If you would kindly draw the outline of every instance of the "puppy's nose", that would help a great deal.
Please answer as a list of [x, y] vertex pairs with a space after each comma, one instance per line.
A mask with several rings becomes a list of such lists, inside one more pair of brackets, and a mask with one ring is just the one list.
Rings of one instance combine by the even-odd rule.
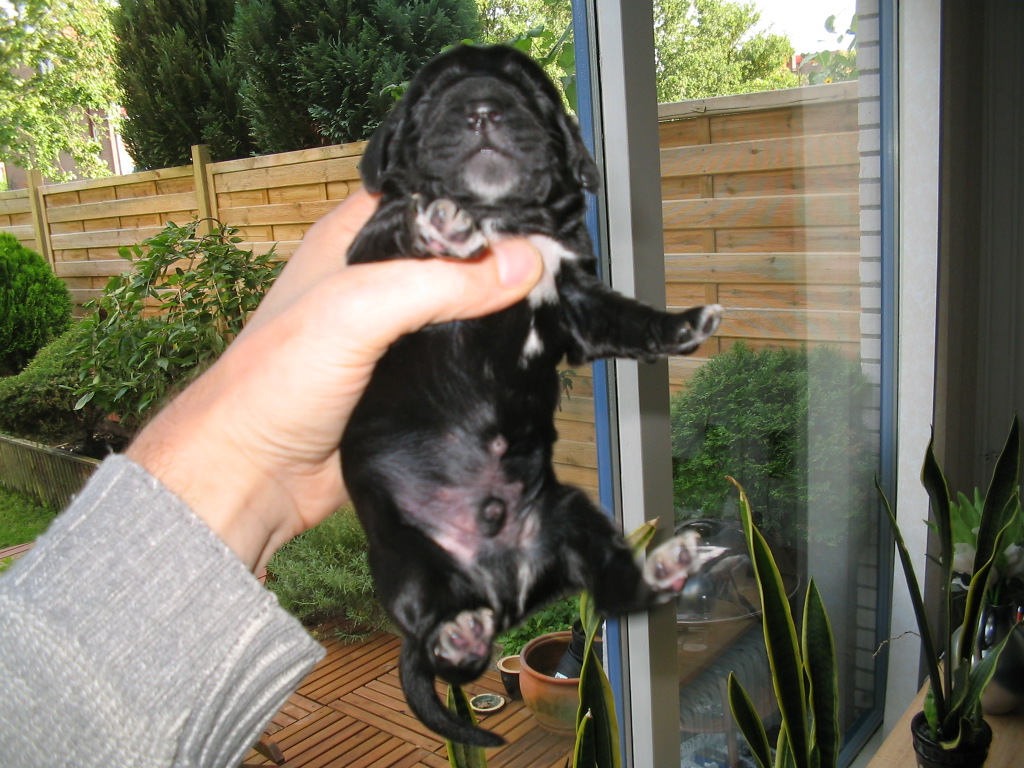
[[467, 123], [476, 131], [480, 131], [499, 122], [502, 117], [501, 111], [499, 106], [495, 101], [487, 100], [477, 100], [467, 104], [466, 115]]

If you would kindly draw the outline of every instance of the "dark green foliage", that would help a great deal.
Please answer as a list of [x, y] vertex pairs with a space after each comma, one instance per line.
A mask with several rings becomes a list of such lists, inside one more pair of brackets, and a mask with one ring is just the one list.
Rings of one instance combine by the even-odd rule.
[[[120, 416], [122, 425], [130, 430], [137, 428], [149, 410], [214, 359], [242, 329], [249, 313], [254, 310], [280, 271], [283, 263], [274, 261], [274, 250], [260, 256], [238, 248], [237, 230], [216, 224], [209, 234], [198, 235], [199, 221], [180, 226], [170, 221], [162, 232], [137, 246], [119, 249], [122, 257], [134, 261], [136, 270], [111, 278], [100, 300], [85, 305], [93, 312], [86, 318], [76, 408], [90, 405]], [[159, 312], [151, 312], [154, 301]]]
[[503, 655], [517, 655], [527, 643], [537, 636], [551, 632], [570, 630], [573, 624], [579, 616], [579, 596], [572, 596], [551, 603], [533, 614], [521, 625], [509, 630], [497, 638], [497, 643], [502, 646]]
[[268, 586], [277, 596], [283, 607], [307, 625], [334, 618], [345, 617], [367, 633], [388, 629], [390, 625], [388, 618], [377, 600], [369, 568], [365, 535], [353, 510], [343, 508], [316, 527], [305, 532], [286, 544], [273, 556], [268, 565]]
[[394, 103], [387, 87], [407, 80], [420, 65], [445, 47], [478, 34], [477, 13], [473, 0], [244, 0], [239, 3], [231, 35], [233, 53], [245, 77], [241, 94], [258, 152], [281, 152], [366, 138]]
[[56, 512], [23, 495], [0, 487], [0, 549], [30, 542], [43, 532], [55, 516]]
[[[727, 475], [734, 477], [745, 488], [753, 506], [762, 516], [758, 523], [762, 530], [787, 542], [799, 540], [805, 532], [808, 505], [823, 505], [836, 510], [836, 524], [861, 510], [869, 493], [874, 464], [864, 433], [863, 414], [869, 385], [859, 366], [831, 348], [754, 350], [739, 342], [698, 369], [685, 390], [675, 395], [671, 404], [675, 503], [683, 518], [735, 516]], [[815, 539], [832, 541], [834, 532], [816, 528]]]
[[0, 430], [18, 437], [52, 445], [71, 445], [77, 449], [89, 443], [95, 428], [105, 414], [93, 408], [75, 409], [75, 393], [82, 356], [77, 350], [87, 330], [78, 323], [39, 351], [29, 364], [17, 375], [0, 379]]
[[44, 259], [37, 253], [21, 245], [18, 239], [8, 233], [0, 233], [0, 375], [8, 375], [20, 371], [39, 349], [70, 326], [71, 318], [71, 303], [69, 293], [63, 281], [56, 277]]
[[118, 39], [116, 73], [128, 118], [121, 129], [130, 152], [140, 168], [159, 168], [191, 163], [190, 145], [207, 143], [214, 161], [249, 155], [253, 148], [239, 106], [240, 73], [227, 54], [227, 32], [233, 18], [235, 3], [231, 0], [123, 0], [112, 14]]

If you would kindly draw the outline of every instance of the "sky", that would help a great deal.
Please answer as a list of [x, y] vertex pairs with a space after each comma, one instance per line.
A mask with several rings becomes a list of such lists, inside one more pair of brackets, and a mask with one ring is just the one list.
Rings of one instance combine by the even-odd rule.
[[[837, 15], [836, 28], [840, 31], [845, 31], [845, 27], [855, 10], [855, 0], [752, 0], [761, 13], [761, 20], [756, 30], [769, 29], [778, 34], [786, 34], [793, 43], [796, 53], [816, 52], [828, 48], [835, 48], [835, 36], [825, 31], [824, 22], [832, 13]], [[848, 40], [844, 40], [844, 48]]]

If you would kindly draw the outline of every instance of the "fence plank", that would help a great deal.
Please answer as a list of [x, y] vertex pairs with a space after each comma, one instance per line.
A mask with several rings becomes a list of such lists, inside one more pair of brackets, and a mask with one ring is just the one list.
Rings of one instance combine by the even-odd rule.
[[832, 167], [859, 163], [858, 132], [755, 140], [664, 149], [661, 153], [661, 167], [663, 176], [682, 176], [799, 168]]
[[74, 455], [28, 441], [0, 435], [0, 486], [30, 496], [39, 502], [56, 510], [66, 507], [99, 465], [98, 461]]
[[859, 200], [857, 194], [831, 194], [791, 196], [730, 198], [714, 198], [664, 201], [663, 205], [664, 229], [783, 227], [854, 226], [859, 225]]
[[162, 213], [172, 211], [197, 209], [197, 194], [193, 191], [164, 195], [153, 195], [146, 197], [133, 197], [52, 207], [47, 210], [47, 217], [51, 224], [86, 220]]

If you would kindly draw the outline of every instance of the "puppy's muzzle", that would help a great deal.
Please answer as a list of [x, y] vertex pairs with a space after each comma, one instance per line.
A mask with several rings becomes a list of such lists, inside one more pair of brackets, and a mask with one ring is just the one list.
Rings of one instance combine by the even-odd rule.
[[502, 118], [502, 112], [499, 105], [491, 100], [478, 100], [467, 104], [467, 122], [475, 132], [485, 132], [489, 128], [499, 123]]

